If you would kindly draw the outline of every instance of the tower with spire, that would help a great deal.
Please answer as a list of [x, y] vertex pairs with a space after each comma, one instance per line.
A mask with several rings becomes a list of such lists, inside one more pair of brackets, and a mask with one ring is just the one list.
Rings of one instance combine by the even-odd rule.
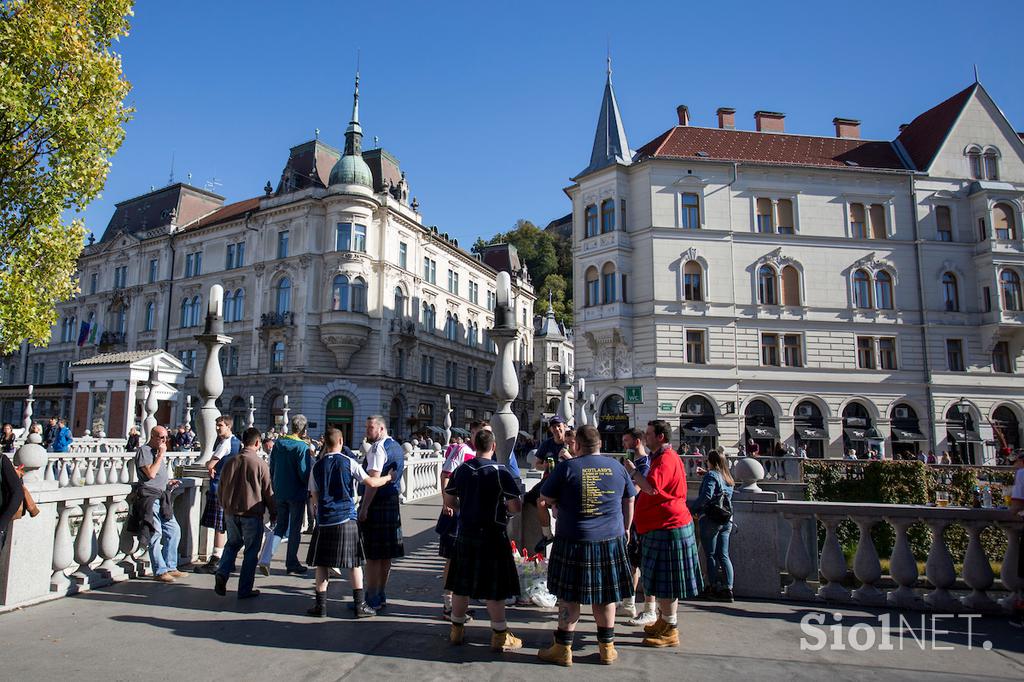
[[624, 127], [612, 84], [612, 70], [610, 54], [607, 59], [606, 81], [589, 166], [579, 174], [592, 172], [613, 164], [630, 165], [633, 154], [629, 147]]
[[362, 138], [362, 131], [359, 119], [359, 73], [357, 69], [355, 80], [352, 115], [345, 133], [345, 145], [343, 154], [334, 166], [330, 174], [329, 185], [359, 185], [373, 188], [373, 179], [371, 171], [362, 156], [361, 144]]

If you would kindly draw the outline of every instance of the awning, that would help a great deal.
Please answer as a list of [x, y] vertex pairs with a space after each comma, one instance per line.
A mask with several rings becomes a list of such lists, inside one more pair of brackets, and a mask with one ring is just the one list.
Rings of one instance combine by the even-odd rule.
[[863, 442], [868, 440], [870, 436], [869, 429], [858, 427], [856, 428], [845, 428], [844, 432], [850, 442]]
[[824, 428], [795, 425], [795, 429], [799, 439], [809, 441], [814, 440], [827, 441], [829, 437], [827, 432]]
[[965, 435], [965, 430], [954, 427], [949, 427], [947, 433], [948, 437], [955, 442], [975, 443], [979, 444], [983, 442], [980, 436], [980, 434], [975, 431], [967, 430]]
[[779, 440], [779, 434], [776, 428], [772, 426], [752, 426], [748, 425], [746, 428], [746, 432], [749, 437], [756, 440], [759, 439], [768, 439]]
[[435, 426], [431, 425], [426, 427], [427, 431], [435, 435], [444, 437], [444, 431], [442, 428]]
[[716, 425], [714, 423], [700, 426], [692, 425], [687, 425], [682, 427], [683, 436], [689, 438], [699, 438], [718, 437], [720, 434]]
[[906, 429], [893, 427], [891, 430], [893, 440], [903, 442], [925, 442], [929, 439], [922, 433], [915, 429]]
[[470, 437], [470, 432], [467, 430], [460, 427], [456, 427], [452, 426], [451, 429], [452, 434], [457, 435], [461, 437], [466, 438]]

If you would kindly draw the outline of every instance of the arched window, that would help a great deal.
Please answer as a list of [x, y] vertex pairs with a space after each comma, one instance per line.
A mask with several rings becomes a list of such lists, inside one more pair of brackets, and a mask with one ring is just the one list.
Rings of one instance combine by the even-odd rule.
[[993, 223], [997, 240], [1012, 240], [1016, 239], [1016, 230], [1014, 213], [1011, 206], [1001, 203], [993, 206]]
[[758, 302], [763, 305], [778, 305], [778, 298], [776, 288], [776, 274], [774, 269], [768, 265], [762, 265], [758, 271]]
[[992, 150], [987, 150], [983, 156], [985, 177], [988, 180], [996, 181], [999, 179], [998, 166], [998, 155], [996, 151]]
[[223, 315], [225, 323], [234, 322], [234, 296], [233, 292], [229, 291], [224, 294], [224, 299], [223, 304], [224, 308]]
[[592, 266], [586, 270], [585, 279], [585, 306], [592, 306], [598, 305], [600, 300], [599, 292], [600, 286], [597, 268]]
[[394, 313], [396, 318], [401, 318], [405, 317], [406, 299], [405, 295], [401, 287], [396, 286], [394, 292]]
[[235, 291], [234, 300], [234, 321], [240, 321], [244, 319], [244, 302], [245, 296], [243, 288]]
[[585, 208], [585, 237], [590, 237], [598, 235], [598, 211], [597, 206], [592, 204]]
[[188, 298], [184, 298], [181, 303], [180, 320], [180, 327], [184, 328], [189, 326], [191, 321], [191, 300]]
[[361, 277], [356, 277], [352, 283], [352, 311], [355, 312], [365, 313], [367, 310], [367, 288], [365, 280]]
[[976, 148], [973, 148], [967, 151], [967, 156], [971, 178], [976, 179], [983, 179], [982, 160], [980, 150]]
[[1003, 308], [1007, 311], [1020, 311], [1024, 310], [1022, 304], [1020, 278], [1017, 273], [1011, 270], [1003, 270], [1000, 276], [1001, 286], [1003, 298]]
[[617, 301], [616, 275], [615, 268], [612, 263], [606, 263], [602, 269], [601, 282], [602, 296], [601, 301], [603, 305]]
[[958, 286], [956, 276], [951, 272], [947, 272], [943, 274], [942, 281], [944, 304], [945, 311], [959, 311], [959, 305]]
[[285, 355], [285, 344], [280, 341], [273, 343], [271, 347], [270, 370], [273, 373], [280, 373], [284, 371]]
[[453, 341], [457, 340], [457, 318], [453, 316], [450, 312], [446, 313], [445, 333], [445, 337], [449, 340]]
[[[155, 302], [148, 302], [146, 306], [145, 317], [145, 331], [153, 331], [155, 324]], [[73, 324], [73, 317], [72, 322]]]
[[801, 302], [799, 273], [796, 267], [788, 265], [782, 269], [781, 276], [782, 298], [782, 304], [788, 306], [800, 306]]
[[880, 271], [876, 274], [875, 281], [875, 302], [878, 309], [894, 309], [892, 276], [884, 271]]
[[349, 309], [350, 301], [350, 285], [349, 278], [345, 275], [339, 274], [334, 277], [332, 287], [332, 310], [337, 311], [344, 311]]
[[850, 214], [851, 234], [853, 238], [864, 239], [868, 237], [866, 227], [865, 210], [864, 205], [859, 203], [854, 203], [850, 205]]
[[431, 308], [428, 303], [424, 302], [422, 305], [422, 323], [425, 329], [432, 330], [433, 326], [430, 313]]
[[855, 308], [873, 308], [872, 302], [871, 281], [869, 275], [865, 270], [859, 269], [854, 273], [853, 282], [853, 296]]
[[202, 301], [201, 297], [197, 295], [198, 296], [193, 297], [191, 305], [191, 322], [190, 326], [199, 326], [201, 321]]
[[605, 199], [601, 205], [601, 233], [607, 233], [615, 230], [615, 203], [613, 199]]
[[291, 285], [289, 277], [284, 277], [277, 283], [275, 299], [276, 305], [275, 309], [278, 314], [285, 314], [290, 312], [291, 304]]
[[685, 301], [704, 301], [702, 286], [702, 269], [700, 264], [695, 261], [689, 261], [684, 264], [683, 287], [683, 296]]

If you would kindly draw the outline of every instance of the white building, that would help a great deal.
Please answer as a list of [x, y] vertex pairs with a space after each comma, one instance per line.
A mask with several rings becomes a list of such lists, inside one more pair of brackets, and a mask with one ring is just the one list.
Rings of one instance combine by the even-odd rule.
[[[76, 435], [89, 428], [87, 415], [102, 416], [104, 409], [76, 404], [80, 395], [71, 396], [70, 363], [97, 353], [165, 348], [191, 370], [202, 367], [204, 351], [194, 338], [201, 331], [211, 285], [224, 285], [225, 332], [234, 342], [220, 353], [226, 379], [221, 409], [244, 422], [250, 394], [255, 396], [256, 423], [263, 428], [281, 421], [285, 394], [292, 414], [305, 413], [318, 433], [330, 422], [343, 428], [349, 441], [362, 437], [362, 421], [375, 412], [389, 417], [393, 434], [406, 434], [443, 423], [444, 393], [452, 394], [454, 426], [489, 416], [495, 405], [488, 392], [495, 353], [486, 331], [493, 325], [496, 270], [458, 247], [458, 241], [425, 224], [397, 160], [382, 148], [362, 152], [356, 85], [355, 103], [343, 153], [317, 139], [292, 148], [276, 189], [268, 182], [263, 195], [227, 205], [216, 194], [178, 183], [120, 203], [100, 240], [86, 248], [79, 262], [82, 294], [59, 307], [60, 316], [48, 348], [23, 348], [20, 355], [4, 359], [3, 419], [18, 419], [26, 383], [54, 402], [36, 403], [35, 415], [70, 414]], [[533, 290], [524, 268], [511, 272], [520, 333], [517, 361], [524, 367], [532, 358]], [[158, 417], [162, 424], [184, 419], [184, 396], [174, 404], [162, 404]], [[530, 423], [530, 404], [524, 398], [512, 405], [523, 424]], [[184, 385], [198, 407], [195, 373]], [[84, 323], [91, 327], [84, 344], [77, 344]]]
[[531, 426], [534, 437], [544, 436], [546, 421], [557, 413], [561, 395], [560, 386], [564, 377], [571, 381], [574, 361], [573, 330], [557, 320], [550, 302], [548, 310], [544, 317], [537, 316], [534, 321], [534, 345], [532, 390], [534, 422]]
[[597, 393], [601, 412], [619, 412], [626, 385], [642, 386], [645, 402], [637, 407], [636, 422], [666, 418], [679, 428], [678, 439], [735, 450], [752, 436], [762, 450], [806, 444], [810, 455], [837, 457], [851, 447], [863, 453], [871, 444], [899, 454], [931, 449], [991, 462], [1002, 439], [1020, 446], [1024, 419], [1024, 385], [1019, 378], [1024, 340], [1022, 213], [1024, 193], [1024, 142], [978, 82], [915, 118], [892, 140], [860, 140], [858, 120], [835, 118], [835, 138], [785, 133], [783, 113], [755, 112], [755, 131], [737, 130], [734, 109], [718, 109], [718, 128], [691, 127], [687, 107], [678, 107], [678, 124], [634, 152], [629, 148], [609, 74], [591, 160], [566, 191], [572, 200], [576, 315], [576, 371]]

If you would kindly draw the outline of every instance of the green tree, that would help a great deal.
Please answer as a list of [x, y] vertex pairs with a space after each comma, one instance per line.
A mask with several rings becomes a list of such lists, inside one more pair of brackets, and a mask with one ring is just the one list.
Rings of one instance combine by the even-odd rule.
[[110, 166], [109, 159], [121, 145], [132, 110], [123, 103], [131, 85], [123, 78], [120, 58], [112, 49], [113, 43], [128, 32], [133, 0], [7, 0], [0, 5], [0, 353], [13, 351], [24, 340], [41, 345], [48, 343], [58, 301], [70, 299], [78, 290], [76, 266], [86, 233], [81, 220], [65, 220], [65, 214], [79, 213], [102, 191]]

